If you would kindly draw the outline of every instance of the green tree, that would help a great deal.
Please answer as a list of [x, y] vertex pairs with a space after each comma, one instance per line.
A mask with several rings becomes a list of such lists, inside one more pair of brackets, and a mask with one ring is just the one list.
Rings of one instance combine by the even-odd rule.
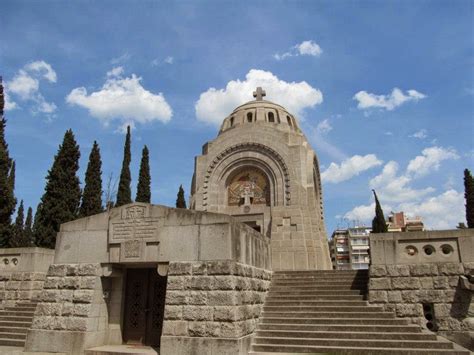
[[182, 185], [180, 185], [178, 193], [177, 192], [176, 208], [182, 208], [186, 209], [187, 208], [186, 203], [184, 192]]
[[12, 237], [9, 242], [9, 247], [25, 247], [29, 246], [29, 242], [25, 235], [24, 222], [24, 209], [23, 200], [21, 200], [18, 210], [16, 219], [12, 229]]
[[29, 241], [29, 245], [31, 246], [34, 245], [33, 230], [33, 216], [32, 209], [30, 206], [28, 209], [24, 227], [24, 231], [26, 239]]
[[149, 203], [151, 202], [151, 181], [149, 161], [149, 152], [147, 146], [145, 145], [142, 151], [142, 156], [140, 166], [139, 174], [139, 178], [137, 186], [136, 202], [140, 202]]
[[466, 213], [466, 219], [468, 228], [474, 228], [474, 179], [471, 173], [468, 169], [464, 169], [464, 179], [465, 195], [466, 205], [465, 203]]
[[67, 130], [64, 136], [63, 142], [59, 149], [52, 166], [47, 175], [45, 191], [43, 195], [35, 217], [35, 225], [34, 232], [37, 246], [51, 248], [55, 248], [56, 235], [59, 230], [61, 224], [77, 218], [81, 196], [81, 192], [79, 179], [76, 174], [79, 167], [79, 162], [80, 154], [79, 147], [76, 142], [72, 130]]
[[130, 126], [127, 126], [127, 131], [126, 138], [124, 146], [124, 154], [117, 195], [117, 199], [115, 207], [118, 207], [132, 202], [131, 197], [131, 176], [130, 172], [131, 152], [131, 139]]
[[99, 213], [103, 211], [102, 202], [102, 186], [101, 167], [102, 165], [99, 146], [95, 140], [89, 156], [89, 160], [85, 176], [85, 186], [83, 191], [81, 207], [80, 206], [79, 217], [85, 217]]
[[375, 198], [375, 216], [373, 220], [372, 221], [372, 233], [386, 233], [388, 230], [383, 211], [379, 201], [376, 193], [375, 190], [372, 190]]
[[9, 156], [8, 146], [5, 139], [6, 120], [4, 117], [4, 94], [1, 76], [0, 78], [0, 246], [7, 246], [12, 235], [12, 228], [11, 224], [12, 220], [12, 216], [15, 210], [16, 200], [14, 195], [15, 175], [15, 164]]

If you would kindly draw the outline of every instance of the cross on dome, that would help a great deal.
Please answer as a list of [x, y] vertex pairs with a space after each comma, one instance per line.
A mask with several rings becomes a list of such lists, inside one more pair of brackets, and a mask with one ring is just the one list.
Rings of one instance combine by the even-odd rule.
[[256, 91], [253, 92], [253, 97], [255, 97], [257, 101], [261, 101], [264, 96], [266, 96], [266, 94], [265, 90], [262, 89], [262, 87], [258, 87], [257, 86]]

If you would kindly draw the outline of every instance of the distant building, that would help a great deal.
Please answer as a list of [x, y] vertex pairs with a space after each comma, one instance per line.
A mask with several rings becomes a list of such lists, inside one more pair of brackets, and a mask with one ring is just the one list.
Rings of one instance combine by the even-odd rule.
[[356, 270], [361, 269], [368, 269], [370, 261], [369, 250], [369, 236], [371, 231], [371, 227], [360, 226], [362, 227], [354, 227], [346, 229], [341, 229], [335, 230], [329, 243], [331, 258], [333, 264], [333, 268], [339, 270], [348, 270], [352, 269]]
[[392, 212], [388, 217], [388, 232], [403, 232], [420, 231], [424, 231], [424, 225], [421, 217], [417, 216], [412, 218], [405, 216], [404, 212]]

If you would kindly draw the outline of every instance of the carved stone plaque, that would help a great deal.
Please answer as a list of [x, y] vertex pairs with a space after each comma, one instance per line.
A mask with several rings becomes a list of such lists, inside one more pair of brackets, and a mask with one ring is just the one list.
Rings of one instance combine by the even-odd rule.
[[121, 212], [120, 219], [111, 220], [110, 225], [110, 242], [121, 242], [129, 240], [146, 239], [151, 239], [155, 237], [158, 226], [158, 219], [149, 216], [149, 206], [137, 205], [132, 205], [122, 209]]
[[138, 258], [140, 257], [140, 253], [141, 241], [139, 240], [129, 240], [124, 242], [124, 254], [125, 258]]

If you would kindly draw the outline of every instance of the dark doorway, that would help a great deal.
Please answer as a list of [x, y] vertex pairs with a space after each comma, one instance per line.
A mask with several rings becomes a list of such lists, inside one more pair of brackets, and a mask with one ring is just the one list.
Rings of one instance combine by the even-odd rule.
[[128, 269], [127, 272], [125, 302], [124, 323], [124, 341], [129, 344], [140, 344], [159, 347], [162, 329], [166, 290], [167, 278], [158, 275], [156, 268], [151, 269]]
[[247, 222], [242, 222], [245, 224], [249, 226], [258, 232], [261, 233], [261, 226], [257, 225], [257, 222], [253, 221], [245, 221]]

